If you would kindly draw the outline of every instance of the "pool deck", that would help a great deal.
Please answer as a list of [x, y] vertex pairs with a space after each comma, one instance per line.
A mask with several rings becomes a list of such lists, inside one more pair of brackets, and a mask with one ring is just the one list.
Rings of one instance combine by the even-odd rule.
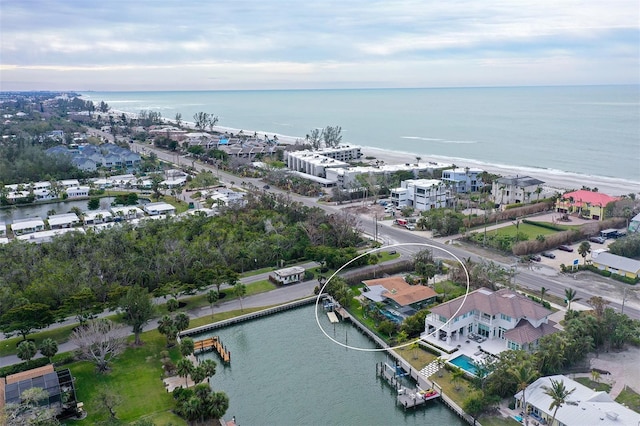
[[481, 343], [463, 337], [459, 340], [452, 339], [449, 343], [438, 339], [433, 336], [423, 336], [422, 340], [437, 349], [446, 350], [441, 355], [443, 359], [450, 360], [455, 358], [462, 354], [466, 355], [475, 361], [480, 361], [485, 359], [489, 355], [497, 356], [503, 351], [507, 350], [506, 344], [505, 340], [497, 339], [488, 339]]

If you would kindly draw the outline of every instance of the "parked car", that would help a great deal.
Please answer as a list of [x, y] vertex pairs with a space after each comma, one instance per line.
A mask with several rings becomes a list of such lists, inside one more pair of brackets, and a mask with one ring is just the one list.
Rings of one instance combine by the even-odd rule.
[[536, 254], [531, 254], [533, 255], [529, 255], [529, 260], [539, 262], [541, 261], [541, 256]]
[[416, 229], [415, 225], [411, 224], [407, 224], [406, 226], [405, 224], [406, 229], [410, 230], [412, 231]]
[[589, 238], [589, 241], [595, 243], [604, 244], [606, 240], [604, 237], [598, 236], [593, 236]]
[[567, 245], [561, 245], [558, 247], [558, 251], [559, 250], [567, 252], [573, 252], [573, 248]]
[[552, 259], [555, 259], [555, 254], [551, 252], [543, 252], [540, 254], [544, 257]]

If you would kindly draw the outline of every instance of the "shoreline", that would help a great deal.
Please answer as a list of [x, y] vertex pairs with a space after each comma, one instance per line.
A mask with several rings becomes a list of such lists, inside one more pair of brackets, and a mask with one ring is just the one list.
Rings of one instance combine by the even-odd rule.
[[[420, 155], [422, 161], [430, 161], [454, 164], [458, 167], [465, 167], [480, 168], [488, 172], [504, 176], [529, 176], [545, 181], [544, 186], [556, 190], [561, 193], [573, 190], [578, 190], [585, 186], [592, 188], [598, 188], [598, 191], [612, 196], [627, 195], [631, 193], [640, 194], [640, 182], [621, 178], [583, 174], [559, 170], [492, 163], [479, 160], [431, 155]], [[417, 155], [409, 153], [374, 147], [348, 142], [343, 143], [362, 147], [363, 157], [374, 157], [383, 161], [387, 164], [401, 164], [409, 162], [415, 162]], [[259, 136], [270, 137], [277, 136], [278, 142], [282, 144], [293, 145], [297, 142], [303, 142], [305, 138], [259, 130], [240, 129], [223, 126], [214, 126], [213, 131], [222, 133], [226, 132], [236, 134], [242, 130], [246, 135], [255, 133]], [[188, 121], [183, 121], [181, 126], [196, 131], [195, 124]], [[116, 113], [136, 117], [138, 114], [115, 110], [111, 110]], [[162, 119], [167, 124], [176, 125], [175, 120], [167, 118]]]

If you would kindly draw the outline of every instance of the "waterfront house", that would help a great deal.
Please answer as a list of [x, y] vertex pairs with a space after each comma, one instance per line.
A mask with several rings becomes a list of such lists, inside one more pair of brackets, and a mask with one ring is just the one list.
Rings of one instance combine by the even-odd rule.
[[43, 220], [37, 216], [33, 218], [19, 219], [14, 220], [11, 225], [11, 229], [15, 236], [20, 235], [32, 233], [45, 230], [45, 224]]
[[80, 182], [76, 179], [69, 179], [67, 180], [61, 180], [58, 182], [61, 187], [66, 188], [76, 187], [80, 186]]
[[170, 204], [163, 202], [157, 202], [153, 203], [149, 203], [143, 206], [143, 211], [152, 216], [164, 214], [165, 215], [170, 215], [175, 214], [176, 208]]
[[536, 196], [537, 192], [542, 190], [543, 181], [527, 176], [508, 176], [497, 179], [492, 186], [492, 197], [495, 203], [501, 205], [505, 204], [526, 203], [530, 201], [532, 196]]
[[422, 335], [424, 339], [439, 329], [439, 335], [433, 336], [448, 346], [452, 346], [452, 341], [467, 339], [469, 335], [492, 340], [503, 340], [505, 349], [522, 350], [532, 350], [536, 348], [541, 337], [558, 331], [555, 322], [548, 319], [552, 312], [541, 305], [509, 289], [503, 289], [495, 291], [485, 288], [481, 288], [468, 294], [433, 307], [425, 319], [425, 331]]
[[465, 167], [467, 168], [456, 168], [443, 170], [441, 179], [446, 184], [455, 190], [455, 193], [460, 193], [477, 192], [482, 188], [483, 184], [482, 180], [477, 177], [484, 172], [482, 169]]
[[595, 255], [592, 254], [592, 265], [601, 270], [606, 271], [632, 279], [637, 279], [640, 274], [640, 261], [617, 255], [607, 252], [602, 252]]
[[429, 179], [409, 179], [401, 182], [401, 187], [392, 189], [390, 195], [391, 201], [397, 208], [412, 207], [420, 211], [427, 211], [433, 209], [442, 208], [447, 206], [447, 201], [451, 198], [451, 194], [449, 190], [441, 180]]
[[557, 201], [555, 207], [555, 212], [566, 214], [575, 214], [581, 217], [596, 220], [603, 220], [605, 215], [605, 208], [608, 203], [616, 201], [620, 199], [619, 197], [613, 197], [603, 193], [586, 190], [580, 190], [578, 191], [568, 192], [562, 195]]
[[78, 217], [75, 213], [68, 213], [62, 214], [52, 215], [48, 217], [49, 228], [53, 230], [55, 229], [70, 228], [80, 223], [80, 219]]
[[124, 219], [127, 220], [139, 218], [144, 216], [144, 212], [140, 208], [133, 206], [120, 206], [118, 207], [111, 207], [110, 210], [114, 218], [114, 221], [120, 221]]
[[83, 212], [83, 223], [86, 225], [94, 225], [103, 223], [111, 221], [113, 217], [112, 213], [106, 210], [96, 210], [94, 211], [87, 211]]
[[87, 186], [79, 186], [75, 187], [72, 187], [66, 188], [66, 192], [68, 197], [69, 198], [88, 197], [89, 195], [90, 188]]
[[277, 284], [284, 285], [296, 283], [304, 280], [305, 268], [297, 266], [292, 266], [294, 267], [285, 268], [273, 271], [269, 276], [270, 280], [276, 282]]
[[[523, 398], [523, 390], [519, 392], [514, 396], [516, 403], [516, 408], [529, 413], [529, 420], [541, 424], [552, 426], [579, 426], [590, 425], [607, 426], [636, 425], [640, 424], [640, 414], [613, 400], [610, 395], [602, 391], [595, 391], [563, 375], [555, 375], [539, 378], [525, 389]], [[552, 380], [556, 382], [562, 382], [567, 390], [575, 389], [568, 397], [566, 402], [557, 410], [554, 423], [550, 425], [555, 409], [552, 398], [544, 392], [552, 386]], [[527, 407], [523, 407], [523, 399], [526, 401]]]
[[374, 302], [381, 302], [407, 315], [411, 315], [421, 309], [434, 303], [436, 300], [437, 293], [431, 288], [423, 285], [410, 285], [400, 276], [388, 277], [363, 281], [364, 286], [363, 296], [368, 299]]

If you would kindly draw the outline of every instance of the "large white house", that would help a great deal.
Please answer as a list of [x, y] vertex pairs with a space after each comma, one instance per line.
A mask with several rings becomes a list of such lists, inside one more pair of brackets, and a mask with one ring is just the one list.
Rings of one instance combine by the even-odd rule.
[[478, 177], [484, 170], [477, 168], [470, 168], [455, 168], [442, 171], [442, 181], [446, 183], [455, 190], [456, 193], [460, 193], [477, 192], [482, 188], [484, 184]]
[[438, 208], [447, 207], [447, 201], [450, 197], [450, 192], [446, 186], [442, 181], [433, 179], [413, 179], [401, 181], [401, 187], [393, 189], [390, 196], [392, 203], [397, 207], [412, 207], [418, 210], [425, 211]]
[[487, 339], [495, 339], [504, 340], [506, 348], [516, 350], [522, 349], [529, 350], [536, 348], [541, 337], [559, 331], [555, 327], [556, 323], [548, 319], [552, 312], [535, 302], [508, 289], [493, 291], [486, 288], [482, 288], [469, 293], [466, 297], [462, 296], [432, 308], [430, 313], [425, 317], [425, 338], [436, 330], [440, 329], [438, 338], [448, 345], [453, 341], [466, 339], [469, 334], [473, 333]]
[[296, 266], [292, 266], [292, 267], [275, 270], [270, 276], [271, 280], [283, 285], [290, 284], [302, 281], [304, 279], [305, 269], [302, 267]]
[[526, 203], [533, 199], [537, 199], [537, 191], [543, 191], [543, 186], [544, 182], [528, 176], [508, 176], [497, 179], [493, 184], [492, 189], [492, 197], [496, 204], [503, 204]]
[[[636, 425], [640, 424], [640, 414], [613, 400], [609, 394], [601, 391], [597, 392], [563, 375], [554, 375], [540, 378], [528, 386], [524, 392], [530, 423], [532, 421], [550, 426], [581, 426], [590, 425], [607, 426]], [[558, 410], [553, 424], [550, 424], [555, 408], [551, 409], [553, 400], [544, 390], [552, 387], [552, 380], [557, 382], [561, 381], [568, 390], [576, 389], [568, 397], [566, 401]], [[519, 391], [515, 396], [517, 407], [524, 411], [523, 402], [523, 392]]]

